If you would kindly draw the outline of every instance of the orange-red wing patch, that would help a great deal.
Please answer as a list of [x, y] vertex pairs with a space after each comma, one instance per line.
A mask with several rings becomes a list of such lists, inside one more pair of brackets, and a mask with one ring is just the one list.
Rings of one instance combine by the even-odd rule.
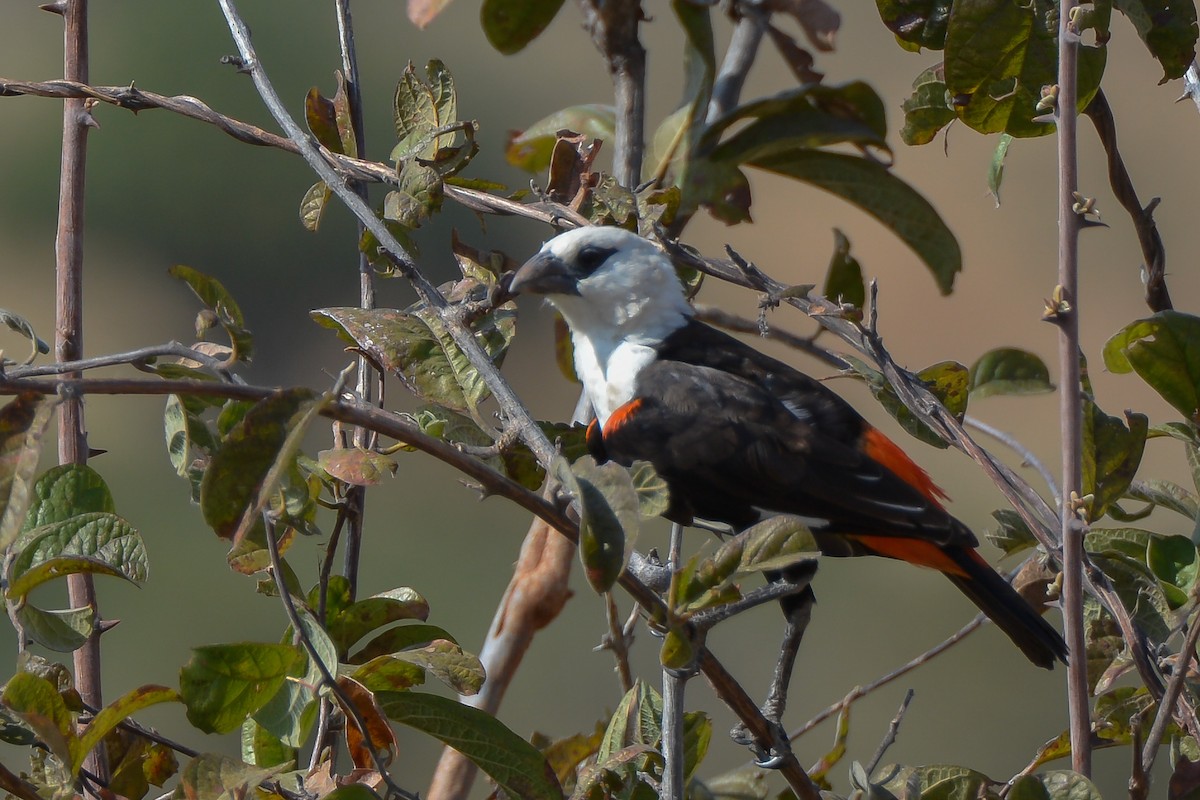
[[936, 485], [927, 473], [918, 465], [896, 444], [876, 428], [868, 426], [863, 436], [863, 450], [868, 457], [886, 467], [905, 482], [917, 490], [939, 508], [943, 508], [941, 500], [949, 499], [944, 491]]
[[[917, 539], [886, 536], [850, 535], [846, 537], [862, 544], [872, 553], [935, 569], [948, 574], [966, 578], [970, 577], [967, 571], [947, 553], [934, 543]], [[980, 561], [981, 559], [973, 550], [965, 550]]]
[[644, 402], [644, 398], [637, 398], [622, 405], [613, 411], [603, 426], [603, 433], [605, 437], [610, 436], [631, 419]]

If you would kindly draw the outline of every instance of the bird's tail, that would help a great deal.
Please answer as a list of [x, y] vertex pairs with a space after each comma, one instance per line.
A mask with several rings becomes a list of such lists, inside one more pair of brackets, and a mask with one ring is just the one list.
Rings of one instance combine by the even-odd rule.
[[944, 549], [965, 574], [943, 573], [970, 599], [1011, 639], [1034, 664], [1050, 670], [1056, 661], [1067, 662], [1067, 646], [1060, 634], [973, 549], [964, 547], [953, 547]]

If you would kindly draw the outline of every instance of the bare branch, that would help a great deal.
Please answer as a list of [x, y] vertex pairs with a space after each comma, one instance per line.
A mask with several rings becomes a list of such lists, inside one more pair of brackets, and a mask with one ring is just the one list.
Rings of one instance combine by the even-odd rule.
[[644, 148], [645, 100], [645, 51], [639, 40], [639, 26], [643, 17], [640, 0], [578, 0], [585, 26], [607, 64], [614, 87], [617, 121], [614, 148], [614, 175], [622, 186], [633, 189], [640, 183]]
[[767, 4], [759, 0], [744, 0], [734, 5], [740, 16], [736, 24], [724, 59], [715, 79], [706, 117], [708, 124], [713, 122], [736, 108], [748, 74], [756, 58], [759, 46], [769, 24], [770, 14]]
[[1076, 0], [1063, 0], [1059, 12], [1058, 90], [1055, 117], [1058, 152], [1058, 284], [1054, 293], [1056, 305], [1050, 318], [1059, 328], [1060, 420], [1062, 443], [1062, 501], [1060, 505], [1060, 537], [1063, 547], [1063, 581], [1062, 602], [1065, 636], [1070, 655], [1067, 678], [1069, 721], [1073, 770], [1087, 776], [1091, 774], [1091, 728], [1083, 609], [1084, 535], [1086, 528], [1074, 504], [1081, 493], [1082, 410], [1080, 393], [1078, 259], [1078, 236], [1082, 220], [1076, 209], [1078, 185], [1077, 148], [1077, 83], [1079, 36], [1074, 27]]
[[968, 415], [964, 417], [963, 423], [966, 427], [973, 428], [992, 437], [1017, 453], [1021, 458], [1023, 463], [1033, 468], [1045, 482], [1056, 502], [1061, 502], [1061, 493], [1054, 475], [1046, 465], [1030, 450], [1014, 436], [979, 419]]
[[1162, 240], [1153, 217], [1153, 212], [1158, 202], [1157, 198], [1151, 200], [1149, 205], [1143, 206], [1138, 197], [1118, 147], [1115, 120], [1102, 88], [1082, 112], [1091, 119], [1106, 153], [1108, 165], [1109, 181], [1115, 196], [1132, 220], [1144, 261], [1142, 279], [1145, 286], [1145, 300], [1150, 309], [1155, 312], [1173, 308], [1166, 282], [1166, 255]]
[[[1197, 643], [1200, 638], [1200, 614], [1193, 613], [1189, 630], [1165, 693], [1160, 701], [1155, 718], [1146, 737], [1144, 748], [1141, 754], [1141, 770], [1148, 776], [1151, 772], [1167, 725], [1174, 717], [1176, 704], [1179, 699], [1196, 652]], [[1195, 711], [1191, 715], [1194, 729]]]
[[233, 376], [230, 376], [222, 361], [178, 342], [173, 341], [160, 345], [155, 345], [124, 352], [71, 361], [35, 366], [21, 366], [3, 370], [3, 374], [7, 377], [15, 379], [83, 372], [87, 370], [124, 364], [129, 364], [139, 367], [145, 366], [153, 359], [160, 357], [176, 357], [196, 361], [223, 378], [229, 380], [241, 380]]
[[868, 775], [873, 773], [889, 747], [895, 742], [900, 725], [915, 694], [914, 690], [909, 688], [906, 693], [898, 709], [889, 726], [888, 731], [869, 763], [864, 769]]
[[713, 326], [740, 333], [757, 334], [768, 340], [775, 341], [802, 352], [838, 369], [845, 369], [850, 366], [846, 361], [836, 354], [817, 345], [812, 337], [801, 337], [773, 325], [768, 327], [764, 333], [757, 322], [731, 313], [717, 307], [695, 304], [696, 318]]
[[826, 708], [789, 735], [789, 739], [794, 741], [807, 733], [830, 717], [840, 712], [844, 707], [886, 685], [926, 663], [958, 643], [983, 625], [988, 619], [981, 612], [972, 620], [939, 644], [927, 650], [899, 667], [868, 684], [856, 688], [840, 701]]

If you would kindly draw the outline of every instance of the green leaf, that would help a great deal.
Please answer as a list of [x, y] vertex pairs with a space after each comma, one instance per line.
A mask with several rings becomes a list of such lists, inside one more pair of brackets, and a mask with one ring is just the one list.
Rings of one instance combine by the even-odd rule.
[[439, 149], [452, 144], [453, 134], [433, 135], [435, 131], [457, 121], [457, 98], [452, 76], [441, 61], [433, 59], [426, 66], [427, 82], [418, 77], [412, 63], [408, 64], [397, 86], [394, 98], [394, 123], [398, 141], [391, 153], [391, 160], [398, 163], [416, 158], [428, 161], [434, 159]]
[[1131, 557], [1112, 552], [1108, 555], [1093, 555], [1093, 561], [1111, 580], [1125, 607], [1146, 633], [1152, 644], [1156, 645], [1166, 641], [1172, 627], [1170, 607], [1157, 579], [1150, 573], [1143, 560], [1140, 564]]
[[1143, 415], [1126, 411], [1128, 426], [1119, 419], [1105, 414], [1089, 397], [1085, 397], [1083, 410], [1082, 473], [1083, 494], [1095, 496], [1089, 510], [1091, 520], [1099, 519], [1106, 512], [1109, 505], [1118, 500], [1126, 493], [1135, 475], [1143, 454], [1149, 420]]
[[910, 146], [926, 144], [932, 141], [938, 132], [956, 119], [956, 113], [946, 90], [944, 67], [940, 62], [919, 74], [913, 83], [913, 92], [902, 104], [905, 121], [900, 133], [901, 140]]
[[356, 447], [324, 450], [318, 453], [318, 464], [331, 476], [349, 484], [363, 486], [379, 485], [387, 475], [395, 475], [399, 464], [392, 458], [377, 452]]
[[756, 160], [751, 165], [809, 183], [841, 197], [869, 213], [899, 236], [929, 267], [942, 294], [950, 294], [956, 274], [962, 269], [961, 251], [956, 239], [929, 202], [907, 184], [889, 172], [885, 166], [859, 157], [814, 150], [799, 150]]
[[400, 173], [399, 180], [399, 187], [385, 196], [383, 211], [383, 215], [386, 220], [394, 221], [410, 229], [416, 228], [429, 220], [441, 207], [444, 196], [444, 191], [441, 177], [435, 169], [417, 162], [406, 162]]
[[335, 153], [345, 153], [338, 127], [337, 110], [334, 102], [324, 97], [320, 92], [318, 88], [314, 86], [308, 92], [305, 99], [305, 116], [308, 127], [321, 145]]
[[132, 690], [99, 711], [83, 731], [78, 740], [72, 742], [72, 756], [70, 767], [72, 774], [77, 775], [87, 754], [123, 721], [135, 713], [151, 706], [166, 702], [175, 702], [180, 700], [179, 694], [174, 690], [164, 686], [146, 685]]
[[380, 655], [367, 661], [350, 673], [350, 677], [361, 684], [369, 691], [375, 693], [387, 691], [405, 691], [413, 687], [422, 685], [425, 681], [425, 669], [415, 664], [390, 655]]
[[[711, 160], [746, 163], [776, 156], [785, 156], [799, 149], [845, 143], [878, 148], [890, 154], [886, 139], [886, 114], [882, 100], [867, 83], [856, 81], [841, 85], [810, 84], [783, 92], [773, 97], [743, 104], [707, 127], [698, 144], [698, 150]], [[724, 141], [719, 140], [729, 128], [748, 119], [753, 120]]]
[[563, 0], [484, 0], [481, 7], [481, 25], [490, 44], [501, 54], [512, 55], [522, 50], [548, 27], [563, 4]]
[[[491, 394], [483, 379], [455, 343], [436, 312], [425, 307], [415, 307], [405, 311], [390, 309], [330, 308], [315, 310], [311, 315], [319, 324], [335, 329], [345, 338], [367, 353], [381, 366], [404, 380], [410, 389], [424, 399], [458, 411], [472, 411]], [[472, 323], [476, 341], [492, 360], [500, 362], [515, 331], [515, 305], [506, 303]]]
[[57, 610], [43, 610], [26, 601], [16, 610], [17, 619], [28, 638], [55, 652], [72, 652], [82, 646], [93, 632], [97, 616], [94, 608], [87, 606], [75, 609]]
[[294, 418], [313, 406], [315, 394], [308, 389], [290, 389], [279, 391], [256, 404], [229, 433], [221, 447], [214, 455], [202, 481], [200, 505], [205, 520], [221, 538], [233, 539], [248, 507], [256, 497], [288, 438]]
[[1197, 579], [1198, 563], [1196, 546], [1186, 537], [1176, 536], [1156, 536], [1150, 540], [1147, 551], [1147, 564], [1152, 572], [1157, 577], [1172, 608], [1181, 608], [1186, 602], [1189, 594]]
[[1195, 421], [1200, 410], [1200, 317], [1168, 310], [1129, 324], [1107, 341], [1103, 351], [1105, 366], [1114, 373], [1135, 372], [1188, 420]]
[[[846, 356], [845, 360], [849, 363], [854, 374], [864, 379], [878, 401], [901, 425], [909, 433], [921, 441], [943, 449], [949, 444], [908, 409], [882, 374], [857, 358]], [[956, 362], [948, 361], [933, 365], [917, 373], [916, 377], [953, 413], [961, 419], [965, 411], [968, 399], [969, 372], [966, 368]]]
[[243, 761], [253, 766], [266, 768], [296, 763], [298, 756], [297, 748], [289, 747], [253, 719], [247, 719], [241, 728], [241, 750], [240, 755]]
[[670, 500], [668, 487], [666, 481], [657, 473], [649, 462], [636, 460], [630, 469], [630, 476], [637, 496], [640, 516], [645, 519], [657, 517], [666, 513], [669, 507]]
[[941, 50], [945, 45], [946, 33], [952, 5], [951, 0], [876, 0], [877, 9], [885, 26], [894, 33], [897, 39], [905, 49], [919, 50], [923, 47], [933, 50]]
[[1004, 555], [1011, 555], [1036, 546], [1038, 542], [1020, 515], [1011, 509], [999, 509], [992, 512], [992, 516], [997, 521], [998, 525], [994, 531], [988, 530], [985, 535], [989, 542], [1004, 551]]
[[1042, 360], [1034, 354], [1017, 348], [1003, 347], [989, 351], [981, 356], [969, 369], [970, 398], [979, 399], [995, 395], [1024, 395], [1051, 392], [1055, 386], [1050, 382], [1048, 369]]
[[678, 582], [683, 590], [679, 612], [684, 613], [710, 606], [725, 599], [738, 576], [756, 572], [780, 569], [804, 561], [819, 557], [820, 549], [811, 531], [801, 518], [787, 515], [779, 515], [765, 520], [724, 541], [712, 555], [697, 562], [685, 570], [685, 579]]
[[[1057, 83], [1057, 4], [1051, 0], [1031, 0], [1024, 4], [1008, 0], [962, 0], [953, 4], [945, 41], [945, 79], [959, 116], [970, 128], [982, 133], [1006, 132], [1015, 137], [1041, 136], [1053, 132], [1053, 125], [1033, 120], [1046, 112], [1037, 109], [1042, 87]], [[1080, 47], [1078, 65], [1078, 83], [1079, 109], [1085, 107], [1098, 89], [1106, 58], [1106, 47]]]
[[987, 178], [988, 191], [992, 194], [998, 209], [1000, 205], [1000, 193], [1007, 153], [1013, 137], [1007, 133], [1002, 133], [998, 139], [997, 145], [990, 163]]
[[850, 242], [842, 231], [835, 227], [834, 234], [835, 244], [822, 294], [826, 297], [837, 302], [845, 303], [862, 308], [865, 302], [865, 286], [861, 265], [850, 253]]
[[1197, 40], [1197, 13], [1193, 0], [1115, 0], [1114, 4], [1132, 23], [1151, 54], [1159, 61], [1163, 69], [1163, 76], [1160, 83], [1183, 76], [1194, 59]]
[[175, 265], [168, 270], [169, 275], [186, 283], [206, 307], [216, 315], [216, 319], [230, 338], [233, 354], [231, 360], [236, 361], [249, 362], [253, 354], [253, 336], [246, 328], [240, 307], [220, 281], [193, 268], [183, 265]]
[[626, 692], [613, 714], [606, 729], [596, 756], [597, 763], [613, 760], [620, 751], [631, 745], [655, 745], [661, 739], [662, 698], [654, 689], [639, 679], [632, 688]]
[[180, 772], [180, 782], [171, 796], [171, 800], [228, 800], [232, 798], [245, 798], [253, 795], [255, 787], [282, 771], [286, 767], [279, 765], [267, 768], [255, 767], [232, 758], [213, 754], [202, 754], [189, 761]]
[[1151, 508], [1162, 507], [1175, 512], [1192, 521], [1196, 520], [1200, 513], [1200, 503], [1196, 495], [1169, 481], [1161, 480], [1148, 480], [1131, 484], [1125, 496], [1150, 504]]
[[455, 638], [441, 627], [427, 624], [410, 624], [395, 627], [385, 631], [372, 639], [348, 659], [348, 663], [361, 665], [377, 657], [414, 647], [423, 646], [439, 639], [446, 640], [456, 644]]
[[324, 210], [332, 196], [332, 191], [324, 181], [318, 181], [307, 190], [302, 198], [299, 210], [300, 219], [303, 227], [313, 233], [318, 231]]
[[56, 399], [26, 393], [19, 396], [0, 409], [0, 551], [9, 547], [22, 529], [30, 505], [33, 485], [41, 448], [41, 438], [57, 403]]
[[77, 746], [74, 719], [58, 689], [47, 679], [23, 671], [17, 673], [5, 684], [0, 702], [38, 735], [39, 740], [57, 757], [65, 764], [71, 764], [73, 751]]
[[684, 771], [684, 785], [688, 784], [694, 776], [696, 770], [703, 761], [707, 753], [711, 741], [713, 724], [708, 715], [702, 712], [685, 712], [684, 717], [683, 735]]
[[284, 684], [288, 676], [297, 677], [302, 674], [305, 660], [300, 650], [290, 645], [257, 643], [241, 643], [194, 648], [191, 660], [180, 671], [180, 693], [187, 710], [187, 718], [192, 725], [206, 733], [227, 733], [239, 728], [245, 719], [261, 709]]
[[92, 511], [25, 531], [19, 543], [19, 551], [9, 570], [10, 583], [6, 595], [10, 600], [22, 597], [42, 582], [70, 572], [98, 572], [126, 578], [132, 582], [143, 582], [148, 574], [148, 561], [144, 543], [139, 533], [127, 522], [114, 514]]
[[559, 131], [568, 130], [607, 142], [612, 142], [615, 137], [615, 107], [604, 104], [582, 104], [561, 109], [535, 122], [523, 131], [510, 136], [506, 145], [505, 157], [509, 164], [532, 173], [540, 173], [548, 169]]
[[[11, 330], [31, 341], [31, 351], [19, 364], [24, 365], [32, 364], [39, 353], [46, 354], [50, 352], [50, 345], [37, 336], [31, 324], [25, 318], [6, 309], [0, 308], [0, 321]], [[0, 358], [0, 363], [13, 363], [9, 360]]]
[[615, 584], [625, 566], [627, 544], [636, 540], [640, 523], [638, 499], [628, 472], [613, 461], [598, 467], [591, 456], [584, 456], [571, 465], [561, 458], [556, 466], [555, 474], [579, 504], [581, 516], [579, 550], [587, 579], [597, 593], [605, 592]]
[[436, 640], [420, 648], [408, 649], [392, 654], [393, 658], [419, 666], [437, 678], [454, 691], [461, 695], [475, 695], [482, 686], [485, 678], [484, 668], [478, 657], [464, 651], [454, 642], [446, 640]]
[[83, 464], [65, 464], [50, 468], [40, 476], [34, 484], [33, 497], [24, 528], [29, 529], [66, 520], [77, 515], [92, 512], [115, 513], [114, 502], [110, 491], [101, 475], [92, 468]]
[[429, 605], [423, 597], [411, 588], [401, 587], [355, 602], [332, 618], [327, 626], [330, 636], [338, 646], [339, 652], [344, 653], [356, 642], [370, 632], [395, 621], [416, 619], [423, 621], [428, 617]]
[[380, 706], [389, 718], [432, 736], [458, 751], [492, 779], [508, 796], [524, 800], [562, 800], [562, 790], [554, 773], [540, 752], [489, 714], [439, 696], [413, 692], [382, 692], [376, 695]]
[[1054, 770], [1038, 774], [1022, 776], [1013, 783], [1007, 795], [1007, 800], [1102, 800], [1101, 794], [1095, 785], [1083, 775], [1069, 770]]
[[[253, 713], [253, 721], [281, 745], [292, 748], [303, 746], [318, 716], [317, 689], [323, 685], [324, 677], [321, 665], [329, 675], [336, 675], [338, 668], [338, 650], [330, 637], [308, 610], [299, 609], [299, 619], [303, 633], [320, 658], [320, 665], [304, 649], [306, 670], [300, 680], [289, 680], [259, 709]], [[285, 644], [292, 641], [294, 631], [290, 626], [284, 638]]]
[[982, 773], [961, 766], [936, 764], [916, 767], [902, 767], [891, 765], [880, 767], [876, 773], [888, 777], [881, 785], [883, 789], [898, 797], [912, 796], [931, 799], [972, 798], [989, 796], [985, 792], [998, 784]]

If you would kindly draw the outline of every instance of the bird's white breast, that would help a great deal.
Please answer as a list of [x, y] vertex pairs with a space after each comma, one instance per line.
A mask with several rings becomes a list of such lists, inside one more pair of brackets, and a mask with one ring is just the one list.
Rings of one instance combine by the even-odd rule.
[[597, 343], [586, 337], [576, 336], [573, 340], [576, 373], [582, 382], [602, 427], [617, 408], [633, 399], [635, 393], [637, 376], [644, 367], [655, 360], [657, 353], [652, 346], [624, 341], [613, 343]]

